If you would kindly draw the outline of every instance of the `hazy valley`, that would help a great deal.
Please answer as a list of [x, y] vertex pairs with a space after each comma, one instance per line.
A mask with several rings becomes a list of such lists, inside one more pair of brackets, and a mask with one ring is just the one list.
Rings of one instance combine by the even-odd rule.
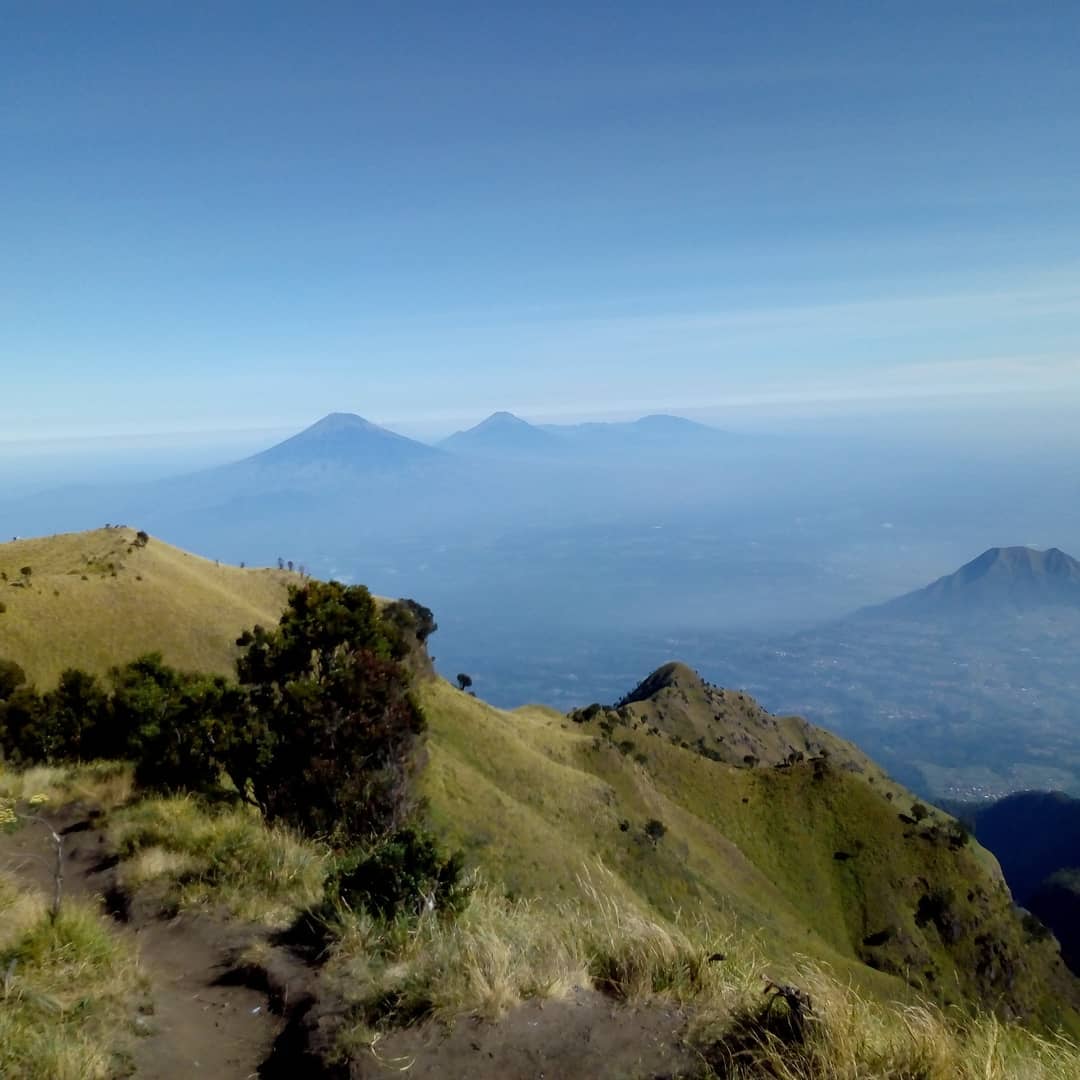
[[959, 609], [871, 609], [952, 570], [1006, 538], [1080, 551], [1080, 502], [1057, 499], [1057, 480], [1017, 453], [950, 459], [941, 445], [897, 454], [887, 442], [767, 433], [735, 434], [665, 416], [634, 423], [536, 427], [503, 413], [432, 448], [337, 413], [305, 432], [236, 463], [148, 484], [68, 489], [0, 503], [0, 529], [39, 532], [95, 527], [107, 520], [136, 522], [196, 552], [234, 564], [302, 566], [317, 576], [366, 583], [379, 593], [422, 596], [440, 615], [439, 670], [470, 672], [488, 699], [506, 707], [540, 700], [561, 707], [616, 700], [643, 671], [679, 654], [716, 682], [745, 688], [776, 711], [797, 711], [858, 741], [911, 786], [929, 796], [982, 799], [1032, 787], [1080, 791], [1080, 723], [1073, 706], [1080, 674], [1071, 645], [1078, 627], [1077, 607], [1050, 594], [1025, 609], [995, 596]]

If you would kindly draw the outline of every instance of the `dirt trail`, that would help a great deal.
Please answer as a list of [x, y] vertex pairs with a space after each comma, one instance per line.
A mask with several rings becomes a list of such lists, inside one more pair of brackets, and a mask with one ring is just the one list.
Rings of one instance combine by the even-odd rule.
[[[406, 1075], [414, 1080], [577, 1080], [582, 1077], [631, 1080], [700, 1075], [700, 1061], [682, 1041], [687, 1019], [678, 1010], [657, 1005], [640, 1008], [619, 1006], [597, 992], [581, 988], [566, 1000], [524, 1003], [495, 1024], [464, 1018], [449, 1027], [432, 1021], [386, 1033], [347, 1065], [332, 1068], [319, 1059], [315, 1047], [330, 1045], [341, 1017], [330, 1001], [317, 1000], [317, 972], [282, 945], [271, 945], [259, 930], [202, 914], [163, 919], [150, 901], [130, 907], [116, 885], [116, 863], [93, 811], [75, 805], [50, 815], [51, 825], [63, 836], [65, 897], [98, 898], [117, 930], [134, 944], [149, 982], [153, 1013], [131, 1021], [146, 1033], [132, 1041], [136, 1080], [312, 1080], [336, 1077], [364, 1080]], [[51, 896], [55, 848], [41, 824], [0, 835], [0, 866]], [[257, 968], [240, 969], [237, 962], [246, 948], [257, 941], [267, 945]]]
[[[116, 930], [135, 944], [142, 969], [149, 981], [153, 1013], [131, 1020], [144, 1034], [133, 1041], [135, 1076], [141, 1080], [190, 1080], [194, 1077], [241, 1080], [274, 1074], [273, 1049], [286, 1028], [286, 1021], [275, 1012], [268, 987], [254, 988], [235, 976], [233, 960], [253, 936], [251, 931], [236, 928], [208, 917], [180, 916], [170, 920], [128, 910], [116, 890], [115, 859], [109, 858], [105, 838], [85, 808], [70, 807], [51, 817], [51, 823], [64, 840], [64, 895], [98, 899], [114, 919]], [[51, 838], [39, 823], [0, 837], [0, 866], [51, 895], [55, 862]], [[288, 997], [288, 983], [280, 997]]]
[[701, 1074], [701, 1060], [685, 1046], [679, 1034], [685, 1029], [685, 1018], [676, 1009], [654, 1006], [632, 1008], [616, 1006], [596, 991], [578, 989], [566, 1000], [524, 1003], [495, 1024], [464, 1018], [449, 1028], [434, 1022], [393, 1032], [374, 1043], [370, 1054], [360, 1057], [352, 1064], [352, 1080], [386, 1080], [393, 1075], [406, 1075], [412, 1080], [580, 1080], [594, 1077], [609, 1080], [664, 1080]]

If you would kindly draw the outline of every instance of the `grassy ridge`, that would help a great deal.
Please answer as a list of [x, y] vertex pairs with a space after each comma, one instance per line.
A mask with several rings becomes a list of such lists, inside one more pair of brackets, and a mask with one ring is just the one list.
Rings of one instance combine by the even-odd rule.
[[[863, 772], [805, 761], [781, 769], [736, 767], [710, 759], [640, 725], [604, 733], [598, 720], [581, 723], [537, 706], [505, 713], [434, 679], [421, 685], [420, 694], [429, 722], [429, 761], [421, 779], [433, 824], [450, 843], [461, 845], [490, 878], [505, 883], [511, 895], [555, 901], [579, 896], [579, 878], [586, 867], [605, 867], [609, 895], [664, 921], [705, 916], [721, 932], [759, 936], [766, 955], [781, 962], [797, 955], [815, 957], [877, 996], [902, 997], [913, 988], [946, 1004], [972, 1001], [1052, 1022], [1072, 1019], [1067, 1003], [1075, 988], [1063, 973], [1053, 944], [1027, 935], [991, 858], [974, 843], [953, 846], [947, 839], [951, 820], [935, 810], [917, 824], [908, 817], [914, 799], [875, 770]], [[661, 821], [667, 831], [656, 841], [644, 832], [649, 820]], [[1059, 1009], [1049, 988], [1059, 982], [1067, 991]]]
[[[689, 670], [675, 665], [673, 678], [617, 710], [589, 709], [571, 718], [538, 706], [506, 713], [430, 677], [416, 688], [429, 723], [426, 766], [419, 775], [431, 822], [450, 844], [459, 846], [512, 903], [535, 901], [547, 913], [581, 902], [589, 875], [603, 874], [605, 897], [620, 910], [671, 929], [706, 921], [710, 934], [757, 943], [763, 958], [784, 968], [806, 956], [877, 1000], [909, 1000], [918, 992], [944, 1004], [978, 1005], [1011, 1016], [1070, 1023], [1077, 986], [1064, 975], [1053, 944], [1032, 933], [1015, 914], [995, 863], [976, 843], [954, 842], [947, 816], [914, 811], [913, 798], [852, 747], [793, 718], [771, 718], [748, 699], [692, 684]], [[9, 578], [20, 576], [20, 562], [34, 567], [29, 582], [6, 587], [8, 610], [0, 615], [0, 655], [10, 655], [47, 686], [48, 671], [74, 664], [97, 670], [153, 647], [181, 666], [229, 672], [236, 632], [251, 623], [277, 620], [290, 576], [216, 566], [151, 540], [142, 548], [128, 529], [0, 546]], [[254, 824], [238, 812], [205, 822], [195, 804], [161, 801], [117, 812], [113, 831], [131, 886], [153, 882], [175, 890], [179, 904], [223, 903], [234, 911], [275, 924], [316, 897], [325, 871], [323, 857], [280, 837], [251, 841]], [[53, 633], [34, 614], [56, 604]], [[746, 768], [743, 749], [762, 764]]]
[[[141, 547], [132, 528], [112, 528], [0, 544], [0, 571], [8, 577], [0, 582], [0, 657], [16, 660], [42, 690], [53, 686], [64, 667], [76, 667], [99, 675], [148, 651], [160, 651], [167, 663], [178, 668], [233, 675], [236, 637], [246, 626], [276, 623], [284, 607], [288, 585], [300, 579], [292, 573], [267, 569], [243, 569], [214, 563], [153, 539]], [[25, 566], [32, 570], [28, 579], [20, 572]]]

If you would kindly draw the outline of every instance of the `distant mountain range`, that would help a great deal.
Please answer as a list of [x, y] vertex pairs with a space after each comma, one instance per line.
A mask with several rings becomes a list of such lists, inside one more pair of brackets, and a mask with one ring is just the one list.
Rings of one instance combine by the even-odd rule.
[[719, 429], [681, 417], [664, 414], [651, 414], [633, 421], [619, 422], [592, 422], [573, 425], [545, 425], [542, 429], [577, 445], [607, 445], [621, 447], [637, 446], [673, 450], [698, 450], [730, 444], [736, 437]]
[[868, 610], [872, 613], [887, 616], [928, 616], [1015, 611], [1054, 605], [1080, 606], [1080, 562], [1056, 548], [1042, 551], [1026, 547], [996, 547], [988, 550], [953, 573], [942, 577], [925, 587]]
[[496, 412], [472, 428], [455, 433], [434, 446], [409, 438], [350, 413], [332, 413], [295, 435], [253, 456], [198, 474], [220, 484], [234, 481], [245, 488], [292, 487], [295, 481], [324, 483], [358, 475], [373, 476], [451, 463], [453, 458], [476, 458], [490, 462], [563, 461], [585, 458], [603, 460], [606, 455], [622, 457], [637, 452], [663, 455], [720, 448], [728, 437], [717, 429], [675, 416], [652, 415], [630, 422], [536, 426], [506, 411]]
[[723, 431], [682, 417], [660, 414], [649, 415], [632, 421], [594, 422], [571, 425], [550, 424], [533, 425], [509, 412], [496, 412], [474, 427], [455, 433], [438, 444], [444, 449], [471, 456], [515, 458], [566, 458], [578, 454], [628, 453], [636, 450], [669, 453], [703, 451], [729, 445], [734, 437]]

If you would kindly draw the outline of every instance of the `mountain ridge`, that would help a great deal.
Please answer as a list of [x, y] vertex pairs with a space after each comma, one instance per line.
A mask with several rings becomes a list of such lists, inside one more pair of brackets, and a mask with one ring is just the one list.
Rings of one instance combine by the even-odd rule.
[[[445, 843], [463, 851], [468, 862], [511, 893], [556, 905], [582, 888], [583, 875], [602, 875], [605, 892], [653, 920], [709, 919], [720, 934], [757, 929], [773, 961], [799, 954], [819, 959], [866, 991], [892, 1002], [913, 994], [998, 1009], [1003, 1015], [1051, 1019], [1070, 1014], [1080, 988], [1061, 974], [1053, 940], [1029, 940], [992, 856], [968, 839], [949, 816], [919, 803], [858, 751], [800, 721], [771, 716], [746, 694], [710, 687], [687, 666], [674, 661], [647, 675], [620, 704], [565, 713], [535, 705], [508, 712], [462, 692], [436, 676], [418, 677], [415, 692], [428, 721], [424, 763], [418, 780], [432, 827]], [[32, 557], [50, 573], [34, 594], [38, 609], [53, 604], [52, 664], [85, 666], [87, 642], [106, 639], [142, 605], [138, 653], [177, 637], [215, 642], [216, 656], [184, 663], [221, 672], [234, 660], [236, 633], [257, 618], [231, 613], [213, 601], [187, 611], [160, 609], [141, 562], [156, 554], [186, 594], [191, 556], [128, 530], [104, 530], [99, 534], [42, 539]], [[77, 568], [97, 565], [112, 543], [133, 609], [67, 602], [82, 583]], [[9, 611], [0, 617], [0, 653], [21, 664], [35, 646], [25, 641], [15, 655], [3, 630]], [[275, 572], [236, 570], [199, 560], [200, 578], [220, 572], [274, 576]], [[131, 658], [118, 653], [95, 660], [97, 673]], [[107, 561], [99, 568], [107, 588], [117, 585]], [[760, 753], [737, 743], [744, 736], [762, 740]], [[75, 578], [54, 597], [51, 586], [68, 575]], [[28, 555], [18, 548], [6, 552], [12, 565]]]

